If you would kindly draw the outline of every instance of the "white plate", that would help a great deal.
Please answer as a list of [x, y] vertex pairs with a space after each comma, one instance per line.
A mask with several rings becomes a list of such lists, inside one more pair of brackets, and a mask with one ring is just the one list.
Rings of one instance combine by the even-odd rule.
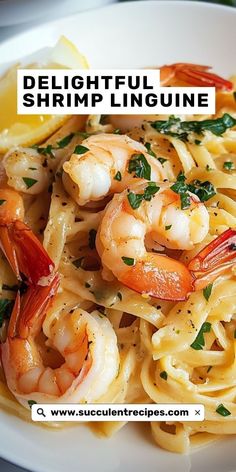
[[[37, 49], [54, 44], [60, 35], [64, 34], [74, 41], [87, 56], [92, 66], [102, 68], [127, 68], [183, 61], [191, 61], [196, 63], [213, 65], [216, 71], [227, 76], [236, 72], [235, 54], [236, 34], [236, 9], [191, 2], [171, 2], [167, 1], [153, 2], [146, 1], [135, 3], [125, 3], [94, 11], [84, 13], [38, 27], [6, 42], [0, 46], [0, 63], [17, 60], [23, 55], [30, 54]], [[108, 440], [97, 439], [85, 426], [74, 427], [60, 432], [52, 432], [31, 424], [27, 424], [16, 418], [0, 412], [0, 455], [5, 458], [32, 471], [49, 472], [95, 472], [138, 472], [143, 470], [150, 472], [174, 469], [183, 472], [236, 472], [235, 452], [236, 440], [231, 437], [194, 453], [190, 456], [182, 456], [166, 452], [156, 447], [151, 437], [148, 426], [130, 425], [125, 427], [115, 436]]]

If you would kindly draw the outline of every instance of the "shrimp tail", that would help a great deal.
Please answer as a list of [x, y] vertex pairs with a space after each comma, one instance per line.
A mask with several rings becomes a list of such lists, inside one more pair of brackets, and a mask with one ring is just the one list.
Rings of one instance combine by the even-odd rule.
[[236, 264], [236, 230], [228, 229], [205, 247], [190, 261], [188, 268], [193, 278], [194, 289], [199, 290], [205, 287], [210, 283], [211, 283], [221, 274], [231, 267]]
[[16, 220], [10, 223], [0, 223], [0, 247], [5, 255], [14, 272], [19, 280], [22, 280], [21, 273], [28, 279], [29, 283], [36, 285], [41, 283], [43, 277], [49, 277], [54, 268], [54, 264], [37, 238], [26, 224], [19, 220]]
[[59, 275], [55, 274], [49, 285], [43, 286], [37, 285], [35, 286], [31, 285], [24, 295], [20, 296], [20, 292], [18, 291], [8, 327], [8, 337], [13, 338], [18, 337], [22, 339], [27, 339], [30, 334], [35, 336], [41, 328], [43, 320], [55, 294], [56, 294], [59, 284]]
[[134, 266], [129, 268], [122, 276], [122, 281], [126, 286], [140, 293], [140, 287], [142, 287], [142, 294], [152, 296], [159, 299], [181, 301], [185, 300], [193, 290], [192, 281], [193, 283], [192, 275], [186, 266], [179, 261], [171, 259], [166, 256], [157, 254], [152, 254], [148, 253], [145, 259], [137, 262]]
[[163, 85], [167, 84], [169, 80], [173, 79], [174, 77], [187, 83], [193, 86], [198, 86], [215, 87], [219, 90], [224, 90], [231, 91], [233, 87], [233, 83], [209, 71], [210, 67], [195, 64], [185, 63], [177, 63], [168, 66], [164, 66], [160, 69], [161, 71], [161, 82], [163, 80]]

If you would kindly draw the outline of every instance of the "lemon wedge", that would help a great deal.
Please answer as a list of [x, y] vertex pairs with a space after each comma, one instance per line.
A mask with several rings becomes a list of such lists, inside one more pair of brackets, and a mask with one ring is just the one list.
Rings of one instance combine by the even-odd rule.
[[[19, 64], [9, 69], [0, 80], [0, 108], [2, 112], [0, 115], [0, 153], [4, 153], [13, 146], [20, 145], [31, 145], [44, 140], [61, 126], [64, 122], [68, 120], [69, 116], [61, 115], [17, 115], [17, 71]], [[43, 62], [41, 59], [40, 64], [25, 66], [23, 67], [44, 68], [49, 68], [88, 69], [88, 64], [86, 58], [81, 54], [73, 43], [63, 36], [62, 36], [57, 43], [54, 48], [49, 48]]]

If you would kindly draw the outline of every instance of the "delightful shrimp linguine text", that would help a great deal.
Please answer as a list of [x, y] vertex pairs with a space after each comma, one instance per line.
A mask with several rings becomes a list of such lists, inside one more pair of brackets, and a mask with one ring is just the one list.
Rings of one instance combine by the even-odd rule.
[[[113, 403], [199, 403], [205, 405], [205, 420], [201, 422], [151, 422], [151, 430], [156, 443], [163, 448], [177, 452], [187, 452], [191, 445], [198, 445], [223, 435], [236, 434], [236, 201], [236, 103], [235, 80], [225, 80], [208, 71], [208, 67], [185, 64], [161, 67], [162, 85], [197, 86], [216, 86], [216, 116], [104, 116], [70, 117], [46, 142], [35, 143], [31, 148], [15, 147], [2, 156], [0, 195], [0, 241], [1, 251], [0, 278], [0, 351], [1, 355], [0, 406], [26, 420], [30, 420], [30, 406], [34, 403], [98, 402]], [[109, 436], [125, 425], [121, 422], [101, 423], [93, 427], [98, 433]], [[60, 427], [55, 422], [48, 427]]]

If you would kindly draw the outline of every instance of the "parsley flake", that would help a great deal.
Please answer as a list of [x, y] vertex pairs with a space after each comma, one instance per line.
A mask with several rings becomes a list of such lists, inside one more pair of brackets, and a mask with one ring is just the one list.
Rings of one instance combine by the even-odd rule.
[[197, 336], [193, 343], [191, 345], [192, 348], [196, 350], [202, 350], [205, 345], [204, 333], [206, 333], [210, 332], [211, 328], [211, 323], [207, 322], [205, 322], [201, 327]]
[[151, 148], [151, 143], [147, 142], [146, 141], [145, 146], [147, 150], [148, 154], [156, 158], [156, 154], [154, 152]]
[[125, 264], [129, 266], [133, 266], [135, 263], [135, 262], [134, 258], [126, 257], [124, 256], [121, 258]]
[[37, 404], [37, 402], [33, 400], [28, 400], [28, 404], [31, 409], [32, 407], [32, 405]]
[[117, 172], [114, 177], [114, 180], [121, 181], [122, 180], [122, 176], [120, 171], [117, 171]]
[[131, 158], [129, 162], [128, 168], [128, 172], [130, 173], [134, 172], [135, 173], [135, 177], [139, 178], [143, 178], [147, 180], [150, 180], [151, 176], [151, 167], [147, 160], [143, 154], [134, 154]]
[[37, 180], [32, 178], [24, 177], [22, 177], [22, 179], [24, 182], [28, 190], [30, 188], [37, 183]]
[[231, 171], [229, 170], [234, 170], [235, 168], [234, 163], [231, 161], [225, 161], [223, 165], [223, 168], [226, 170]]
[[1, 206], [7, 201], [5, 199], [0, 199], [0, 206]]
[[86, 147], [82, 145], [77, 145], [74, 150], [73, 153], [76, 154], [81, 155], [89, 151], [90, 150]]
[[231, 412], [222, 404], [221, 404], [216, 408], [216, 412], [221, 415], [221, 416], [226, 417], [231, 415]]
[[160, 376], [163, 380], [167, 380], [168, 376], [168, 375], [166, 371], [162, 371], [160, 374]]
[[0, 329], [2, 325], [4, 320], [10, 318], [11, 312], [13, 308], [14, 302], [13, 300], [5, 299], [1, 299], [0, 302]]
[[203, 289], [203, 294], [205, 299], [208, 301], [211, 295], [213, 285], [212, 283], [208, 285]]
[[57, 142], [58, 149], [62, 149], [66, 147], [71, 141], [75, 134], [74, 133], [70, 133], [70, 134], [66, 136]]

